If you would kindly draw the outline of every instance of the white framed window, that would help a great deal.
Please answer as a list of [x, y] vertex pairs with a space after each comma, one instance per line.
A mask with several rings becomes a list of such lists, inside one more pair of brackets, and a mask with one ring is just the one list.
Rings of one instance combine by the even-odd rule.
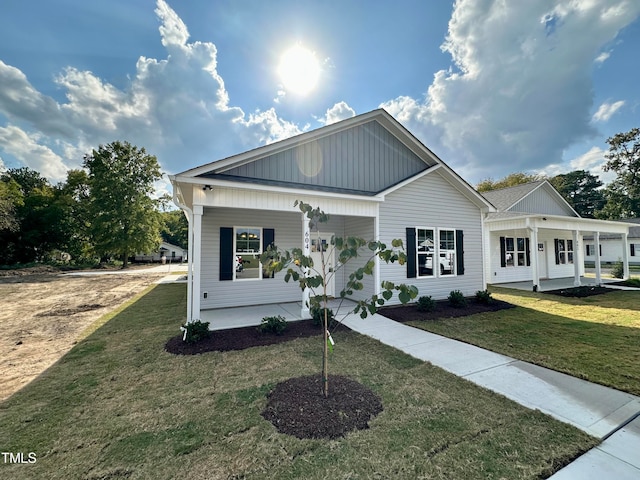
[[555, 239], [556, 259], [556, 264], [562, 265], [563, 264], [574, 264], [573, 255], [573, 240], [569, 239]]
[[523, 237], [504, 237], [504, 258], [502, 263], [504, 267], [527, 266], [527, 258], [526, 239]]
[[261, 264], [259, 259], [262, 252], [262, 244], [263, 232], [261, 227], [234, 227], [233, 242], [233, 255], [234, 273], [233, 280], [254, 280], [261, 279], [263, 274]]
[[456, 231], [453, 229], [442, 229], [422, 227], [416, 227], [416, 252], [418, 277], [432, 277], [451, 276], [456, 275]]

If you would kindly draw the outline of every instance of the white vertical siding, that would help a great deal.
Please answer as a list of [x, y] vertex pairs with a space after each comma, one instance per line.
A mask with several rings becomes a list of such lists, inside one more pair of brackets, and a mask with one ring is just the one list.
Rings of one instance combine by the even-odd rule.
[[551, 194], [543, 187], [537, 189], [508, 209], [513, 212], [522, 212], [543, 214], [552, 215], [558, 215], [575, 217], [575, 215], [567, 205], [559, 199]]
[[393, 238], [401, 238], [406, 245], [406, 227], [414, 227], [418, 226], [448, 228], [462, 230], [464, 234], [464, 275], [427, 278], [407, 278], [406, 265], [380, 263], [380, 281], [388, 280], [398, 283], [414, 284], [419, 290], [419, 296], [429, 295], [436, 299], [446, 298], [452, 290], [459, 289], [466, 295], [471, 295], [483, 288], [482, 237], [481, 211], [460, 192], [436, 172], [421, 178], [386, 196], [385, 201], [380, 206], [380, 240], [390, 245]]

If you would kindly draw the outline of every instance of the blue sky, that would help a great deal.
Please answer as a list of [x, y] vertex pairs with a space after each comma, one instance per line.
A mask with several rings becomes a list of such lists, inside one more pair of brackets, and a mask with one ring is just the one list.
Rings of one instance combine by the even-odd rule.
[[[601, 175], [608, 136], [640, 126], [640, 63], [640, 3], [636, 0], [478, 0], [316, 1], [116, 0], [32, 0], [5, 0], [0, 18], [0, 169], [27, 166], [40, 171], [54, 183], [65, 179], [67, 169], [80, 167], [85, 153], [114, 140], [127, 140], [156, 155], [166, 173], [173, 174], [382, 106], [472, 185], [487, 177], [497, 179], [515, 171], [555, 174], [582, 168]], [[289, 90], [278, 69], [284, 51], [297, 44], [312, 52], [321, 70], [315, 88], [304, 95]]]

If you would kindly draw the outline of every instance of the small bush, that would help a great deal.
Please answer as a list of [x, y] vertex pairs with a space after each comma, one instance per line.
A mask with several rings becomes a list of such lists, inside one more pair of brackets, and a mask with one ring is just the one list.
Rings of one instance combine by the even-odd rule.
[[436, 306], [436, 302], [432, 298], [431, 296], [420, 296], [417, 301], [417, 307], [418, 311], [423, 312], [430, 312], [434, 310]]
[[458, 308], [466, 307], [467, 303], [466, 299], [460, 290], [454, 290], [450, 292], [448, 297], [448, 301], [451, 306]]
[[209, 329], [209, 322], [201, 322], [200, 320], [196, 320], [185, 325], [186, 333], [184, 340], [188, 343], [196, 343], [201, 340], [203, 340], [210, 337], [211, 333]]
[[491, 303], [493, 300], [489, 291], [485, 289], [485, 290], [480, 291], [480, 290], [476, 292], [475, 297], [477, 303], [483, 304], [487, 305]]
[[615, 278], [622, 279], [624, 276], [624, 267], [622, 261], [617, 261], [619, 262], [615, 263], [611, 271], [611, 275]]
[[259, 329], [262, 333], [273, 333], [279, 336], [286, 329], [287, 323], [284, 317], [277, 315], [279, 316], [264, 317], [260, 326]]
[[330, 328], [334, 320], [334, 312], [330, 309], [326, 309], [319, 307], [315, 306], [311, 308], [310, 312], [312, 316], [312, 321], [315, 326], [322, 326], [324, 321], [324, 315], [325, 309], [327, 312], [328, 324]]
[[640, 278], [631, 278], [627, 280], [623, 283], [627, 286], [633, 287], [640, 288]]

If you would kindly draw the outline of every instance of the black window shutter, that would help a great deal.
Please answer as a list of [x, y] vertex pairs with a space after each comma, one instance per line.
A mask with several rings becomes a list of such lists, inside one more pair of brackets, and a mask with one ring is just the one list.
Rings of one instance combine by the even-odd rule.
[[[269, 246], [273, 246], [275, 241], [275, 230], [271, 229], [263, 228], [263, 240], [262, 251], [265, 252]], [[263, 271], [263, 279], [268, 278], [274, 278], [274, 271], [270, 275], [266, 275]]]
[[415, 228], [411, 227], [406, 227], [406, 243], [407, 265], [407, 278], [416, 278], [417, 273], [416, 262], [417, 264], [416, 251], [416, 232]]
[[599, 255], [602, 256], [602, 246], [600, 243], [599, 248]]
[[631, 243], [633, 244], [630, 244], [630, 254], [631, 256], [635, 256], [635, 244]]
[[506, 267], [506, 244], [505, 237], [500, 237], [500, 254], [501, 258], [500, 259], [501, 267]]
[[531, 265], [531, 261], [530, 242], [530, 238], [525, 238], [526, 258], [526, 266], [530, 266]]
[[220, 227], [220, 270], [219, 275], [220, 281], [231, 280], [233, 279], [234, 260], [233, 255], [233, 228], [229, 227]]
[[464, 275], [464, 236], [462, 230], [456, 230], [456, 271], [457, 275]]
[[554, 239], [555, 251], [555, 264], [558, 265], [560, 264], [559, 251], [559, 241], [558, 239]]

